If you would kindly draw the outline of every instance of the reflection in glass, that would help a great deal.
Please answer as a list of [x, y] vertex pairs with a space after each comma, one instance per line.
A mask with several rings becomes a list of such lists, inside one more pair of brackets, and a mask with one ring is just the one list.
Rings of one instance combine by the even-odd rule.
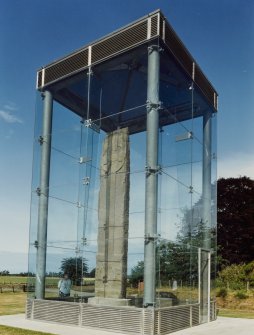
[[[140, 46], [126, 55], [104, 62], [52, 86], [53, 102], [53, 128], [50, 137], [52, 142], [51, 153], [47, 224], [47, 255], [44, 299], [101, 304], [108, 298], [122, 300], [127, 304], [142, 309], [144, 293], [144, 247], [150, 238], [155, 240], [156, 275], [153, 308], [195, 304], [201, 304], [203, 321], [207, 321], [209, 310], [210, 294], [206, 293], [211, 288], [211, 299], [214, 299], [214, 284], [216, 269], [216, 145], [215, 141], [216, 125], [215, 109], [206, 101], [200, 89], [185, 72], [170, 53], [166, 50], [160, 54], [160, 77], [159, 88], [161, 104], [159, 108], [159, 126], [158, 165], [156, 173], [158, 182], [157, 217], [157, 236], [144, 236], [146, 220], [145, 186], [149, 171], [146, 165], [147, 137], [146, 119], [147, 115], [146, 89], [147, 85], [147, 47]], [[36, 268], [38, 207], [39, 199], [38, 189], [40, 180], [40, 130], [42, 126], [42, 102], [39, 97], [35, 135], [31, 211], [29, 264], [29, 295], [34, 297], [35, 276]], [[58, 283], [66, 271], [72, 282], [70, 296], [59, 296]], [[204, 118], [211, 120], [211, 143], [205, 142]], [[204, 153], [209, 149], [210, 176], [204, 173]]]

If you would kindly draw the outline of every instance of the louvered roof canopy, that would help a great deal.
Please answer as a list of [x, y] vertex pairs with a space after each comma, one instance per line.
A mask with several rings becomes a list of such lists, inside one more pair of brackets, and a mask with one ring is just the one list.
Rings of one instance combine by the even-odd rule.
[[[102, 129], [107, 132], [119, 128], [129, 126], [130, 134], [145, 130], [145, 114], [147, 70], [147, 46], [154, 44], [161, 46], [160, 78], [160, 98], [163, 104], [160, 116], [160, 122], [161, 126], [190, 118], [199, 116], [209, 109], [213, 112], [217, 112], [217, 93], [202, 71], [165, 18], [161, 11], [158, 10], [150, 14], [44, 67], [37, 72], [37, 89], [41, 91], [50, 90], [53, 94], [55, 100], [83, 118], [92, 120]], [[196, 89], [194, 103], [191, 99], [190, 87], [194, 83]]]

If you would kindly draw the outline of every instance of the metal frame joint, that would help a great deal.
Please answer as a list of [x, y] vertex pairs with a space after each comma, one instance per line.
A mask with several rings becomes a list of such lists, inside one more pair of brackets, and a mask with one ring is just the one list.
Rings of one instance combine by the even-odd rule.
[[89, 185], [90, 183], [90, 178], [91, 177], [87, 176], [83, 178], [83, 185]]
[[149, 100], [147, 100], [146, 103], [146, 107], [148, 112], [150, 112], [152, 110], [158, 110], [158, 111], [163, 109], [163, 104], [160, 100], [158, 103], [154, 103]]
[[161, 165], [160, 167], [159, 165], [154, 167], [148, 166], [145, 167], [146, 171], [146, 175], [148, 176], [152, 174], [161, 174], [162, 172], [162, 170]]
[[36, 189], [36, 194], [39, 196], [42, 194], [41, 189], [42, 188], [38, 187]]
[[149, 234], [145, 234], [144, 238], [145, 244], [149, 243], [150, 242], [154, 242], [158, 240], [160, 236], [156, 235], [158, 234], [153, 235]]
[[149, 54], [153, 52], [153, 50], [156, 50], [156, 48], [158, 52], [162, 52], [165, 50], [159, 45], [150, 45], [149, 44], [148, 49]]
[[43, 136], [40, 135], [38, 139], [39, 144], [42, 145], [44, 141], [44, 140]]
[[88, 119], [86, 120], [82, 120], [82, 124], [83, 122], [86, 128], [90, 128], [98, 133], [100, 133], [100, 127], [93, 122], [92, 119]]

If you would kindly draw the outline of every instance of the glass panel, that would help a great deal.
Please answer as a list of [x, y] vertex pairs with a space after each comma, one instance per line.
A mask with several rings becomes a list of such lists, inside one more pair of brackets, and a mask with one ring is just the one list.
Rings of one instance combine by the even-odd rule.
[[37, 189], [40, 184], [40, 168], [39, 170], [40, 163], [41, 147], [39, 139], [40, 139], [42, 124], [43, 100], [40, 92], [37, 92], [36, 99], [36, 109], [34, 129], [33, 157], [33, 165], [32, 178], [31, 189], [32, 189], [30, 209], [30, 218], [29, 241], [29, 246], [28, 269], [28, 276], [27, 287], [28, 297], [34, 297], [35, 293], [35, 286], [36, 264], [36, 249], [37, 233], [38, 211], [38, 200]]
[[210, 285], [211, 271], [210, 273], [211, 265], [211, 257], [210, 251], [204, 250], [205, 249], [200, 249], [199, 263], [199, 267], [200, 293], [200, 309], [201, 323], [209, 322], [210, 318]]
[[[204, 244], [216, 250], [216, 142], [211, 143], [212, 162], [211, 177], [207, 177], [206, 186], [213, 191], [204, 196], [204, 118], [208, 115], [212, 117], [212, 139], [216, 131], [216, 118], [212, 116], [214, 112], [200, 91], [168, 51], [161, 52], [160, 85], [160, 98], [162, 105], [159, 111], [159, 155], [157, 217], [157, 236], [145, 236], [146, 157], [146, 145], [147, 47], [142, 46], [53, 85], [54, 106], [49, 192], [46, 279], [45, 298], [50, 299], [62, 299], [69, 301], [105, 304], [105, 298], [120, 299], [137, 307], [143, 307], [144, 285], [144, 248], [149, 238], [155, 238], [156, 272], [156, 294], [154, 307], [184, 305], [199, 302], [199, 248], [204, 248]], [[41, 123], [41, 99], [37, 108], [37, 122], [35, 128], [34, 171], [32, 187], [29, 270], [31, 274], [31, 285], [34, 285], [34, 274], [36, 270], [36, 250], [38, 211], [38, 194], [41, 145], [37, 140], [40, 135]], [[68, 274], [71, 284], [70, 294], [58, 296], [64, 272]], [[214, 281], [216, 265], [216, 252], [212, 253], [212, 265], [211, 276]]]

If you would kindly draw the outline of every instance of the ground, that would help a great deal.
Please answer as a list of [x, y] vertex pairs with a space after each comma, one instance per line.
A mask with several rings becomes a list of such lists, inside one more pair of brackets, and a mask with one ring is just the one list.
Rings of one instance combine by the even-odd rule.
[[3, 335], [50, 335], [50, 333], [46, 333], [42, 332], [34, 331], [23, 329], [13, 328], [15, 327], [1, 326], [0, 324], [0, 334]]
[[[25, 312], [25, 304], [28, 293], [22, 292], [22, 286], [15, 288], [14, 293], [11, 285], [20, 285], [26, 282], [26, 278], [22, 277], [10, 277], [6, 278], [0, 277], [0, 286], [5, 287], [0, 294], [0, 315], [9, 315], [23, 313]], [[254, 319], [254, 292], [249, 290], [248, 294], [248, 298], [244, 299], [240, 299], [235, 296], [235, 292], [229, 292], [225, 298], [217, 297], [218, 311], [218, 315], [221, 316], [237, 318]], [[40, 335], [51, 334], [43, 332], [34, 331], [5, 326], [0, 326], [0, 335]], [[180, 335], [180, 333], [184, 335], [187, 330], [175, 333]], [[42, 329], [41, 330], [49, 331], [52, 329]], [[19, 324], [14, 325], [15, 326], [19, 326]], [[196, 329], [197, 332], [197, 328], [192, 328]]]
[[232, 317], [241, 318], [245, 318], [254, 319], [254, 290], [247, 292], [246, 293], [248, 297], [243, 299], [240, 299], [235, 296], [236, 292], [232, 291], [228, 292], [227, 296], [225, 298], [219, 297], [216, 298], [218, 311], [219, 311], [219, 316]]

